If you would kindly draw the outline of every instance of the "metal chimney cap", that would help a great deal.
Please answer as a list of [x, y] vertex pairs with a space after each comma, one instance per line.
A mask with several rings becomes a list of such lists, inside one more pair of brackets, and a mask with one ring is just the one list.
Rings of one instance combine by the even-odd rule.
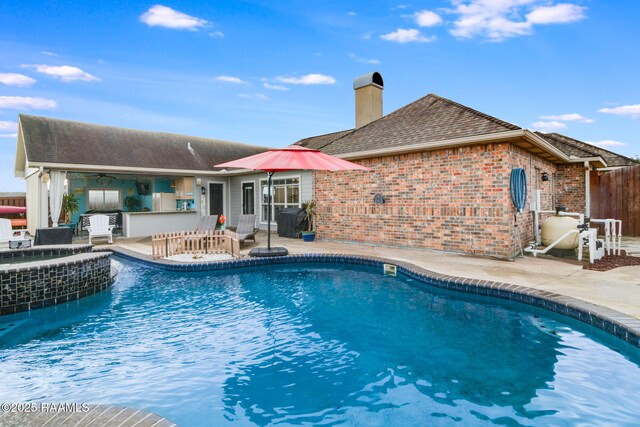
[[366, 86], [373, 85], [382, 89], [384, 88], [383, 78], [379, 72], [374, 71], [355, 78], [353, 84], [354, 90], [361, 88]]

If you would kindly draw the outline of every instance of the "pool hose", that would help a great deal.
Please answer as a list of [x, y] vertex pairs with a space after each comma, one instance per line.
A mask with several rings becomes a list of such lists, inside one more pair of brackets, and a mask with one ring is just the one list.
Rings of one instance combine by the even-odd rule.
[[527, 193], [526, 174], [524, 168], [514, 168], [511, 173], [510, 182], [510, 191], [512, 202], [515, 207], [519, 213], [523, 213], [526, 203], [527, 197]]

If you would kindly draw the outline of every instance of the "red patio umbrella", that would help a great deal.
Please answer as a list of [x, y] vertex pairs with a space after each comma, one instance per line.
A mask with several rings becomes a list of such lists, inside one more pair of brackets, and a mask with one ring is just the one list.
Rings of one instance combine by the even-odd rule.
[[26, 213], [26, 207], [10, 206], [0, 206], [0, 214], [4, 215], [11, 214], [21, 214]]
[[369, 170], [369, 168], [335, 157], [325, 154], [317, 150], [294, 145], [288, 147], [271, 149], [263, 153], [216, 165], [214, 167], [225, 168], [236, 168], [267, 171], [268, 181], [268, 246], [266, 251], [252, 251], [255, 256], [272, 256], [285, 255], [289, 252], [284, 248], [270, 248], [271, 201], [271, 195], [272, 177], [275, 172], [294, 170], [322, 170], [329, 171], [352, 170]]

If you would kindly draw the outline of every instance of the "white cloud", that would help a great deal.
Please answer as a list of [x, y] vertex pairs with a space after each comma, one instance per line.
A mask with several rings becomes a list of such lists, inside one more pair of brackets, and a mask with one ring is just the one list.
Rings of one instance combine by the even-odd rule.
[[356, 16], [357, 14], [357, 13], [353, 11], [351, 11], [347, 12], [347, 15], [350, 16]]
[[289, 88], [284, 86], [278, 85], [274, 85], [267, 82], [264, 82], [263, 85], [266, 89], [273, 90], [281, 91], [285, 91], [289, 90]]
[[418, 26], [423, 27], [430, 27], [440, 25], [443, 21], [441, 17], [436, 13], [432, 11], [427, 10], [423, 10], [414, 14], [415, 19]]
[[564, 3], [551, 6], [541, 6], [536, 8], [531, 12], [526, 15], [527, 22], [534, 24], [555, 24], [576, 22], [585, 18], [584, 12], [585, 8], [577, 5]]
[[309, 74], [299, 77], [277, 77], [276, 80], [282, 83], [292, 84], [307, 85], [327, 85], [336, 83], [336, 79], [331, 76], [320, 74]]
[[61, 66], [41, 65], [23, 65], [23, 67], [35, 67], [38, 72], [58, 78], [63, 82], [80, 81], [100, 81], [101, 79], [88, 73], [77, 67], [65, 65]]
[[30, 86], [36, 82], [36, 80], [24, 75], [16, 73], [0, 73], [0, 84], [3, 84], [11, 86], [27, 87]]
[[51, 109], [57, 107], [56, 101], [43, 98], [8, 96], [0, 96], [0, 109], [5, 108], [21, 110], [27, 110], [34, 109], [38, 110], [43, 109]]
[[568, 128], [566, 124], [559, 121], [539, 121], [531, 124], [534, 129], [546, 132], [550, 132]]
[[611, 108], [603, 108], [598, 110], [598, 112], [617, 115], [626, 116], [630, 116], [634, 119], [640, 117], [640, 103], [635, 105], [630, 105], [622, 106]]
[[238, 84], [246, 84], [246, 82], [241, 79], [237, 77], [221, 75], [221, 76], [216, 77], [216, 80], [229, 83]]
[[357, 62], [368, 64], [377, 65], [381, 63], [382, 62], [376, 59], [369, 59], [360, 57], [354, 54], [355, 53], [351, 53], [347, 55], [350, 57], [348, 58], [350, 58]]
[[619, 141], [611, 140], [602, 140], [600, 141], [587, 141], [587, 143], [597, 146], [605, 148], [612, 147], [618, 147], [627, 146], [628, 144]]
[[361, 36], [362, 39], [365, 40], [370, 40], [373, 34], [370, 32], [366, 32], [368, 33], [363, 33]]
[[15, 138], [17, 137], [17, 133], [13, 133], [9, 134], [0, 134], [0, 138]]
[[417, 42], [421, 42], [421, 43], [434, 41], [437, 38], [433, 37], [426, 37], [420, 33], [420, 31], [416, 29], [399, 29], [395, 31], [387, 34], [385, 34], [380, 36], [382, 39], [395, 42], [402, 43]]
[[594, 121], [579, 114], [575, 113], [571, 113], [569, 114], [555, 115], [541, 116], [540, 118], [545, 120], [549, 120], [567, 122], [593, 123]]
[[501, 41], [507, 38], [531, 34], [533, 30], [534, 25], [570, 23], [586, 18], [584, 12], [586, 8], [572, 4], [565, 3], [550, 5], [548, 1], [538, 0], [452, 0], [455, 7], [451, 13], [459, 15], [453, 24], [454, 28], [450, 30], [451, 35], [462, 38], [484, 37], [492, 41]]
[[261, 93], [241, 93], [237, 95], [243, 98], [250, 99], [268, 100], [269, 98], [265, 95]]
[[59, 55], [53, 52], [47, 51], [41, 51], [40, 53], [47, 56], [55, 57], [59, 56]]
[[9, 121], [0, 121], [0, 131], [11, 131], [13, 132], [17, 130], [17, 122]]
[[196, 31], [200, 28], [207, 25], [208, 21], [197, 17], [191, 16], [162, 5], [154, 5], [146, 12], [139, 17], [140, 21], [150, 26], [156, 26], [174, 29]]
[[224, 38], [224, 33], [221, 31], [214, 31], [209, 33], [210, 36], [216, 38]]

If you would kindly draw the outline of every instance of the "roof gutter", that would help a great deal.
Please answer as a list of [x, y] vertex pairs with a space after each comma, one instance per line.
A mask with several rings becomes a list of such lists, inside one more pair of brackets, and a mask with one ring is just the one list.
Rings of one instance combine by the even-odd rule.
[[603, 158], [599, 156], [585, 157], [579, 157], [571, 155], [568, 156], [563, 152], [548, 142], [543, 138], [536, 134], [528, 130], [524, 131], [527, 133], [526, 137], [537, 145], [544, 149], [548, 149], [548, 151], [552, 151], [561, 154], [563, 160], [568, 163], [579, 163], [587, 161], [590, 162], [598, 162], [605, 166], [606, 166], [606, 162]]
[[119, 172], [129, 174], [152, 174], [165, 175], [169, 174], [190, 176], [195, 175], [211, 176], [222, 175], [229, 175], [229, 172], [225, 170], [216, 171], [212, 170], [198, 170], [151, 168], [133, 167], [120, 166], [92, 165], [61, 163], [35, 162], [29, 162], [29, 167], [37, 168], [42, 167], [48, 169], [54, 169], [70, 171], [87, 172], [110, 172], [114, 173]]
[[603, 158], [599, 156], [585, 157], [581, 157], [573, 156], [573, 155], [568, 157], [570, 158], [569, 162], [572, 163], [591, 162], [600, 163], [600, 167], [605, 168], [608, 166], [606, 162]]

